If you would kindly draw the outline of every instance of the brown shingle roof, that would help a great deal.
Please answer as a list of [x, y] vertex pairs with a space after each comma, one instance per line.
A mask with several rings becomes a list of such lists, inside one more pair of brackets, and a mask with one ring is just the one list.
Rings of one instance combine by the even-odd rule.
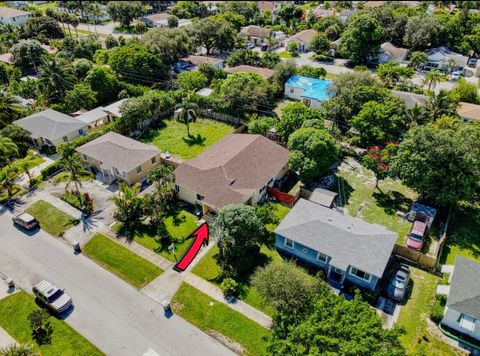
[[107, 168], [116, 168], [121, 171], [128, 172], [160, 153], [159, 149], [152, 145], [148, 145], [124, 136], [113, 132], [109, 132], [92, 141], [81, 146], [76, 149], [78, 152], [101, 162], [101, 165]]
[[150, 20], [153, 22], [155, 22], [164, 20], [168, 20], [168, 19], [171, 15], [167, 13], [159, 13], [155, 14], [149, 15], [143, 17]]
[[198, 66], [203, 63], [208, 63], [212, 65], [214, 65], [223, 60], [217, 58], [206, 56], [190, 55], [188, 56], [180, 59], [183, 61], [189, 62], [196, 66]]
[[270, 10], [272, 13], [274, 10], [276, 5], [276, 1], [258, 1], [258, 5], [260, 12], [267, 11], [265, 10]]
[[245, 35], [252, 36], [262, 38], [268, 38], [272, 31], [272, 30], [258, 26], [254, 25], [250, 25], [242, 28], [241, 31], [242, 34], [247, 34]]
[[11, 18], [19, 16], [29, 15], [31, 13], [29, 12], [12, 8], [4, 7], [0, 7], [0, 17], [7, 18]]
[[297, 42], [301, 42], [306, 44], [310, 43], [317, 33], [316, 31], [311, 29], [307, 29], [299, 32], [290, 38]]
[[381, 44], [381, 49], [388, 54], [395, 58], [405, 58], [406, 55], [408, 51], [408, 49], [400, 47], [395, 45], [390, 42], [385, 42]]
[[480, 122], [480, 105], [473, 104], [464, 102], [460, 102], [458, 108], [457, 107], [457, 112], [459, 116], [473, 120], [479, 120]]
[[236, 73], [242, 72], [245, 73], [254, 73], [258, 74], [264, 78], [266, 80], [270, 78], [274, 75], [274, 71], [270, 69], [257, 67], [246, 65], [240, 65], [238, 66], [225, 69], [226, 72], [231, 74]]
[[277, 175], [288, 163], [288, 150], [260, 135], [238, 134], [232, 134], [225, 137], [195, 158], [182, 163], [174, 171], [177, 185], [188, 189], [203, 196], [206, 203], [218, 208], [231, 204], [243, 203], [251, 193], [259, 190], [267, 184], [271, 178]]

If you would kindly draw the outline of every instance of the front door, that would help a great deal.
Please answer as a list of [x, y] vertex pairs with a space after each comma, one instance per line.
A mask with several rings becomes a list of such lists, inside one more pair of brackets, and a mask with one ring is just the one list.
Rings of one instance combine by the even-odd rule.
[[338, 268], [331, 266], [330, 266], [328, 278], [334, 282], [341, 284], [342, 284], [345, 276], [345, 271], [342, 270]]

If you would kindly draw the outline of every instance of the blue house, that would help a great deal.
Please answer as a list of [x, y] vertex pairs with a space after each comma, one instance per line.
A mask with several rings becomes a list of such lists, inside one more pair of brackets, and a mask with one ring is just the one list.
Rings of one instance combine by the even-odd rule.
[[276, 248], [285, 254], [292, 256], [310, 265], [323, 269], [327, 272], [327, 278], [330, 283], [341, 288], [346, 280], [360, 287], [371, 290], [375, 290], [378, 282], [383, 276], [397, 239], [397, 234], [379, 225], [368, 223], [360, 219], [344, 215], [337, 211], [304, 199], [300, 199], [276, 229]]
[[329, 89], [333, 82], [329, 80], [323, 80], [315, 78], [294, 75], [290, 77], [288, 81], [285, 84], [285, 90], [284, 95], [289, 98], [302, 101], [306, 105], [309, 107], [319, 109], [322, 102], [329, 99], [330, 97]]

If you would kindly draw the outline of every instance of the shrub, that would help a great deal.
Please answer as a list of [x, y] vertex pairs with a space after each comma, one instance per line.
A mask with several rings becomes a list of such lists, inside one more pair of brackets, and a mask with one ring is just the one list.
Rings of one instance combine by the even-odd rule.
[[93, 200], [88, 193], [79, 194], [77, 191], [68, 191], [60, 196], [61, 199], [82, 212], [83, 214], [88, 215], [92, 213], [94, 209], [94, 204]]
[[430, 315], [430, 319], [436, 323], [440, 323], [443, 317], [445, 307], [447, 298], [446, 295], [437, 295], [436, 298], [435, 302], [432, 308]]
[[312, 57], [314, 60], [328, 62], [333, 62], [334, 60], [334, 58], [330, 56], [321, 54], [316, 54]]
[[230, 278], [225, 278], [222, 282], [220, 287], [225, 297], [237, 296], [238, 292], [238, 284], [234, 279]]
[[51, 337], [53, 330], [48, 319], [50, 315], [49, 315], [47, 311], [43, 309], [38, 309], [31, 312], [29, 316], [31, 329], [32, 329], [32, 338], [40, 345], [47, 344], [51, 344]]
[[41, 174], [44, 180], [48, 179], [49, 178], [57, 173], [61, 172], [63, 169], [63, 167], [61, 163], [59, 162], [55, 162], [41, 170]]

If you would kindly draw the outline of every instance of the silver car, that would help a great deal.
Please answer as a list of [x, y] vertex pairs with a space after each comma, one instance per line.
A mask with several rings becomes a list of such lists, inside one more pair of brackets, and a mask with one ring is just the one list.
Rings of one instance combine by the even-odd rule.
[[387, 293], [392, 300], [400, 301], [404, 301], [406, 295], [408, 290], [408, 286], [410, 278], [410, 271], [408, 266], [402, 264], [399, 269], [395, 272], [389, 285], [387, 289]]
[[23, 212], [13, 217], [12, 219], [14, 223], [22, 227], [27, 230], [31, 230], [35, 228], [39, 225], [38, 221], [31, 215], [25, 212]]
[[43, 280], [33, 287], [33, 293], [38, 299], [55, 313], [61, 313], [67, 310], [73, 304], [71, 297], [64, 293], [64, 289], [63, 291], [51, 283], [45, 280]]

